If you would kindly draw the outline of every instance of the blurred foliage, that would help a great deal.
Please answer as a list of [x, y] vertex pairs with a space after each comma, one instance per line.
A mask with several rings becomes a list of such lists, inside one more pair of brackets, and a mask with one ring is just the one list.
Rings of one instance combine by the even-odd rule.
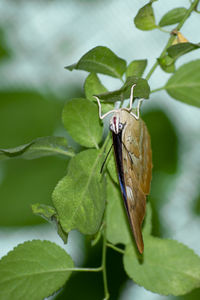
[[165, 113], [161, 110], [157, 109], [158, 110], [153, 111], [143, 114], [143, 118], [146, 124], [150, 134], [151, 138], [152, 149], [153, 157], [153, 172], [151, 186], [151, 190], [150, 194], [148, 198], [152, 206], [153, 216], [152, 220], [153, 226], [152, 234], [156, 236], [162, 236], [162, 221], [159, 217], [159, 213], [160, 209], [163, 204], [164, 197], [168, 192], [167, 187], [169, 183], [168, 174], [175, 174], [177, 169], [178, 153], [178, 142], [176, 133], [175, 129], [173, 125]]
[[[0, 196], [2, 203], [0, 214], [0, 225], [6, 226], [23, 225], [29, 225], [43, 222], [42, 219], [32, 214], [30, 205], [36, 202], [51, 204], [51, 194], [54, 187], [60, 178], [64, 176], [67, 164], [65, 160], [53, 157], [46, 157], [31, 161], [27, 161], [15, 159], [1, 163], [1, 166], [3, 170], [0, 188]], [[36, 92], [24, 91], [2, 91], [0, 94], [0, 147], [11, 147], [26, 143], [37, 137], [42, 136], [52, 135], [55, 129], [61, 127], [61, 111], [63, 104], [55, 99], [46, 99]]]
[[10, 51], [6, 43], [5, 39], [5, 35], [3, 29], [4, 28], [0, 28], [0, 60], [7, 58], [11, 57], [10, 56]]

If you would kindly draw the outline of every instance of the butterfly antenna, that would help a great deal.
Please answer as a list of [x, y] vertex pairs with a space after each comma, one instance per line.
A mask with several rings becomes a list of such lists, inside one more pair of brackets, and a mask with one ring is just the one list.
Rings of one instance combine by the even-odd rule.
[[108, 157], [111, 151], [113, 144], [112, 144], [107, 154], [106, 155], [106, 156], [101, 167], [100, 173], [104, 172], [103, 171], [103, 169], [107, 160]]

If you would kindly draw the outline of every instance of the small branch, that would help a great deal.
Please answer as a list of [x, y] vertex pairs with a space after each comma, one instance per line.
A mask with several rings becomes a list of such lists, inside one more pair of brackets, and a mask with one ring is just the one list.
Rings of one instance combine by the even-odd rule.
[[104, 291], [105, 296], [104, 300], [108, 300], [110, 298], [109, 294], [107, 281], [106, 266], [106, 247], [107, 249], [106, 240], [106, 230], [104, 229], [103, 243], [102, 254], [102, 269], [103, 267], [102, 271], [103, 275]]
[[125, 252], [124, 250], [113, 245], [114, 244], [107, 243], [107, 247], [111, 248], [116, 251], [122, 254], [126, 253]]
[[[181, 29], [185, 22], [188, 18], [198, 3], [199, 0], [194, 0], [191, 4], [184, 17], [177, 26], [176, 29], [178, 32]], [[175, 39], [175, 36], [171, 35], [167, 43], [160, 56], [161, 57], [163, 57], [166, 53], [167, 50], [172, 44]], [[157, 67], [159, 65], [157, 59], [156, 61], [150, 70], [146, 77], [146, 80], [149, 80], [152, 74]]]
[[161, 27], [162, 26], [157, 25], [156, 28], [161, 31], [165, 33], [166, 33], [170, 34], [172, 32], [167, 30], [166, 30]]
[[151, 90], [151, 93], [153, 93], [166, 89], [163, 87], [159, 87], [161, 88], [157, 88], [153, 90]]

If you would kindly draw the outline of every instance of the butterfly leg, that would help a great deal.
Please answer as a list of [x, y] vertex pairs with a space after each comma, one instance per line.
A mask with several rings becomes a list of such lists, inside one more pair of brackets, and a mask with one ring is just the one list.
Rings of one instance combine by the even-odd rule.
[[115, 112], [118, 110], [112, 110], [108, 112], [103, 115], [102, 114], [101, 104], [99, 98], [97, 96], [93, 96], [97, 101], [99, 109], [99, 118], [102, 120], [103, 119], [110, 114]]
[[130, 113], [132, 109], [133, 99], [133, 94], [134, 88], [136, 85], [135, 83], [134, 86], [133, 84], [131, 88], [130, 101], [130, 105], [128, 110]]
[[139, 99], [136, 109], [136, 114], [132, 112], [129, 113], [134, 117], [135, 117], [136, 120], [138, 120], [140, 116], [140, 108], [141, 104], [144, 99], [142, 98], [143, 99]]

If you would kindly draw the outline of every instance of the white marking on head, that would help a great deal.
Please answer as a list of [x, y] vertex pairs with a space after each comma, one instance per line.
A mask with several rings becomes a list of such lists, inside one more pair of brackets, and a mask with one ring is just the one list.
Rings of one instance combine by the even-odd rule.
[[116, 134], [117, 134], [121, 131], [122, 131], [124, 124], [123, 125], [120, 121], [120, 112], [115, 113], [111, 118], [110, 121], [110, 130], [114, 132]]

